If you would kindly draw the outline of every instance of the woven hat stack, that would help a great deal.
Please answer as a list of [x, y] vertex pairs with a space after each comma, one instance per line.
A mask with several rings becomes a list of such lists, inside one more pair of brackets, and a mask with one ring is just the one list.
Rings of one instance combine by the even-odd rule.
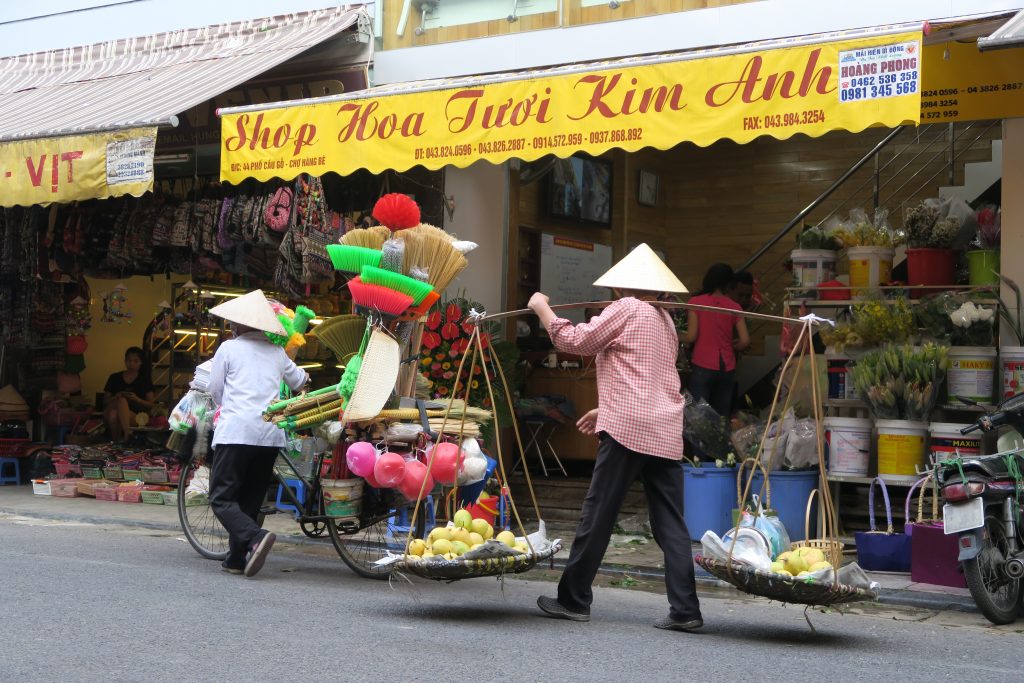
[[26, 421], [30, 419], [30, 410], [28, 405], [12, 384], [8, 385], [0, 389], [0, 421]]
[[593, 283], [594, 286], [606, 287], [618, 289], [630, 289], [658, 292], [683, 293], [689, 292], [685, 286], [646, 243], [641, 243]]

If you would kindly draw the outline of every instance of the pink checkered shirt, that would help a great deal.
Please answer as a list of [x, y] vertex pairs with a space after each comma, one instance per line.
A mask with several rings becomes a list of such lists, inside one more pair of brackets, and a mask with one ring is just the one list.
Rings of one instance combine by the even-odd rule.
[[630, 450], [645, 454], [677, 460], [681, 459], [683, 452], [683, 422], [684, 402], [680, 392], [680, 381], [676, 366], [678, 340], [675, 328], [668, 313], [635, 298], [623, 298], [610, 305], [588, 323], [577, 325], [558, 317], [549, 324], [548, 331], [556, 349], [563, 352], [596, 356], [599, 409], [596, 427]]

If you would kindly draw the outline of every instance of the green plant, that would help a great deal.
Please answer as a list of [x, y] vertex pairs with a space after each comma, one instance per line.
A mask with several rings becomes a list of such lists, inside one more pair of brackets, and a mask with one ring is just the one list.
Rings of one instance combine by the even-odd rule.
[[1013, 333], [1017, 341], [1018, 345], [1024, 345], [1024, 329], [1022, 329], [1022, 319], [1024, 319], [1022, 307], [1022, 302], [1020, 289], [1016, 282], [1002, 274], [998, 274], [1001, 281], [1015, 293], [1015, 310], [1012, 312], [1000, 296], [998, 301], [999, 305], [999, 316], [1004, 325]]
[[927, 420], [937, 398], [938, 390], [948, 365], [948, 346], [929, 343], [917, 348], [906, 345], [889, 345], [864, 355], [854, 367], [852, 372], [855, 388], [868, 404], [876, 418], [885, 419]]
[[841, 246], [832, 234], [825, 228], [821, 226], [813, 226], [800, 232], [797, 236], [797, 248], [811, 250], [838, 250]]

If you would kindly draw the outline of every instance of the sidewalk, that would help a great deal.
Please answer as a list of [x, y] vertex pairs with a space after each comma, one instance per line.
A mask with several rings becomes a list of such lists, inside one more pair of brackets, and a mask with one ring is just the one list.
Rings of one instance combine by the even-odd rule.
[[[176, 508], [169, 506], [107, 502], [85, 497], [67, 498], [33, 495], [30, 485], [0, 487], [0, 514], [100, 525], [116, 525], [172, 531], [180, 530]], [[875, 573], [871, 577], [881, 585], [879, 603], [935, 610], [977, 611], [968, 590], [911, 582], [908, 574]], [[657, 545], [643, 536], [615, 535], [604, 558], [601, 573], [659, 580], [663, 576], [662, 555]], [[306, 538], [288, 512], [267, 517], [265, 527], [294, 543], [329, 544], [328, 540]], [[554, 562], [556, 568], [563, 566], [572, 542], [573, 527], [569, 525], [548, 525], [548, 537], [562, 539], [564, 549], [556, 555]], [[728, 586], [696, 565], [697, 581], [703, 585], [721, 587]], [[699, 552], [699, 544], [694, 546], [694, 553]]]

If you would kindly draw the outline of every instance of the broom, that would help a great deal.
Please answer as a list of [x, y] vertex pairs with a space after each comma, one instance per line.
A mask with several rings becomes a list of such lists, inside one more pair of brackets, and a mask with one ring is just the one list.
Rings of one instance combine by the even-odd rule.
[[371, 284], [363, 282], [359, 276], [348, 282], [348, 287], [352, 296], [353, 303], [358, 309], [379, 311], [382, 315], [397, 316], [407, 310], [412, 303], [412, 297], [384, 286]]
[[353, 314], [330, 317], [314, 329], [311, 333], [334, 353], [338, 359], [342, 360], [358, 350], [367, 324], [365, 319], [361, 316]]
[[330, 244], [325, 247], [335, 269], [340, 271], [358, 274], [364, 265], [379, 266], [381, 262], [382, 251], [360, 246], [345, 244]]
[[361, 282], [384, 286], [412, 297], [412, 303], [417, 306], [422, 303], [429, 294], [434, 291], [432, 286], [428, 283], [417, 280], [405, 275], [369, 265], [362, 267], [360, 274]]
[[466, 266], [468, 262], [463, 254], [452, 245], [453, 237], [439, 228], [424, 224], [400, 233], [406, 241], [405, 268], [407, 275], [414, 267], [427, 272], [427, 279], [437, 292], [443, 291]]
[[385, 241], [391, 237], [391, 231], [387, 228], [383, 226], [376, 226], [369, 228], [361, 228], [349, 231], [340, 237], [340, 243], [348, 245], [360, 246], [376, 250], [380, 250]]

